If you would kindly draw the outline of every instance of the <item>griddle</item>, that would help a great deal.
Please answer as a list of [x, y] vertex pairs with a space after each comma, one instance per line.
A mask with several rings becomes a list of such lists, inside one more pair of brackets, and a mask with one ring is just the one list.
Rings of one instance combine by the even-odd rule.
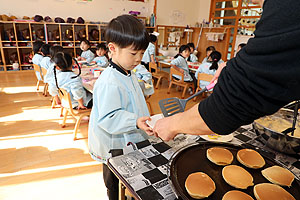
[[[219, 166], [213, 163], [207, 159], [206, 154], [207, 149], [214, 147], [223, 147], [229, 150], [233, 154], [234, 158], [232, 164], [240, 166], [247, 170], [253, 177], [254, 185], [261, 183], [269, 183], [269, 181], [262, 176], [261, 171], [266, 168], [276, 165], [286, 168], [283, 165], [276, 161], [265, 156], [260, 152], [259, 152], [264, 158], [266, 163], [264, 167], [259, 169], [251, 169], [246, 167], [239, 163], [236, 157], [238, 150], [245, 148], [243, 147], [227, 143], [198, 142], [184, 147], [178, 150], [172, 157], [169, 162], [168, 177], [169, 182], [178, 199], [187, 200], [194, 200], [187, 192], [185, 188], [185, 181], [189, 174], [196, 172], [203, 172], [212, 178], [216, 185], [216, 189], [212, 195], [205, 199], [210, 200], [221, 200], [225, 193], [231, 190], [239, 190], [248, 194], [254, 199], [253, 186], [251, 186], [244, 190], [235, 188], [231, 186], [226, 183], [222, 176], [222, 170], [224, 166]], [[299, 178], [297, 181], [296, 176], [290, 188], [286, 187], [282, 187], [295, 197], [293, 198], [300, 199], [300, 183]]]

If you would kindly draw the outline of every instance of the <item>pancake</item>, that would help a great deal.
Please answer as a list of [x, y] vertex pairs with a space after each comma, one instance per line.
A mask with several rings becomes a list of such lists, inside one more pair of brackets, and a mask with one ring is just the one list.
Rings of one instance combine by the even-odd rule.
[[205, 198], [209, 196], [215, 191], [216, 187], [214, 181], [206, 174], [202, 172], [195, 172], [197, 173], [193, 173], [188, 176], [185, 182], [185, 187], [190, 196], [196, 199], [201, 199]]
[[269, 183], [263, 183], [255, 185], [253, 190], [254, 192], [254, 194], [257, 200], [296, 200], [291, 194], [281, 187], [277, 185]]
[[243, 189], [245, 189], [249, 187], [250, 186], [254, 185], [253, 182], [253, 178], [251, 174], [243, 168], [239, 166], [235, 165], [230, 165], [223, 168], [222, 173], [223, 179], [230, 185], [236, 188]]
[[278, 166], [274, 166], [267, 168], [261, 171], [262, 175], [268, 180], [272, 183], [277, 184], [282, 186], [286, 186], [290, 187], [294, 179], [294, 174], [292, 173], [288, 170], [282, 167]]
[[219, 147], [211, 147], [213, 148], [209, 148], [206, 153], [208, 159], [212, 162], [218, 165], [222, 165], [222, 166], [226, 165], [231, 164], [233, 160], [233, 156], [231, 152], [228, 149]]
[[265, 165], [265, 161], [263, 157], [257, 152], [255, 150], [249, 149], [241, 149], [243, 150], [239, 150], [237, 154], [237, 158], [240, 163], [249, 168], [252, 168], [257, 169], [263, 167]]
[[252, 197], [245, 193], [237, 190], [231, 190], [233, 191], [229, 191], [223, 196], [222, 200], [255, 200]]

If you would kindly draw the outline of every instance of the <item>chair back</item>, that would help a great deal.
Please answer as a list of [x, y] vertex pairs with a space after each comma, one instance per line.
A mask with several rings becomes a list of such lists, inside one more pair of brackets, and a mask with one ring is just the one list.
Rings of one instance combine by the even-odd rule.
[[210, 82], [214, 76], [210, 74], [202, 73], [198, 73], [198, 83], [201, 79], [202, 81], [206, 81]]
[[149, 63], [149, 72], [152, 72], [152, 68], [154, 71], [154, 73], [158, 73], [158, 68], [156, 63], [150, 62]]
[[47, 73], [47, 69], [43, 68], [44, 67], [41, 67], [42, 77], [43, 81]]
[[[179, 71], [173, 67], [171, 67], [170, 70], [170, 80], [174, 82], [184, 82], [184, 74]], [[181, 76], [181, 80], [177, 80], [172, 76], [175, 75]]]
[[33, 67], [35, 72], [39, 72], [41, 75], [41, 67], [39, 65], [35, 64], [33, 64]]

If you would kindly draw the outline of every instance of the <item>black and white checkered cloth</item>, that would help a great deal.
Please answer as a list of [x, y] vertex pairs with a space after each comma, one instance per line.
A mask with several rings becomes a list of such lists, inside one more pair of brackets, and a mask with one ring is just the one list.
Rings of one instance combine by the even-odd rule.
[[[119, 152], [120, 155], [109, 159], [109, 165], [117, 175], [134, 195], [137, 199], [148, 200], [158, 200], [163, 199], [172, 200], [177, 199], [168, 182], [167, 175], [167, 164], [173, 154], [182, 147], [194, 142], [202, 140], [200, 136], [179, 135], [172, 142], [164, 142], [157, 138], [150, 139], [136, 144], [131, 144]], [[259, 141], [254, 139], [256, 135], [251, 125], [243, 126], [233, 133], [233, 137], [232, 144], [241, 145], [245, 145], [249, 144], [255, 147], [263, 147], [265, 155], [283, 164], [300, 178], [300, 159], [295, 157], [291, 157], [287, 155], [279, 153], [265, 146]]]

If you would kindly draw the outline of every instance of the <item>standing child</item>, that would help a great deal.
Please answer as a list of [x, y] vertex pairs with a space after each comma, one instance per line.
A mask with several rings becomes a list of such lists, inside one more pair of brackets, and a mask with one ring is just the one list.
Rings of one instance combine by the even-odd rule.
[[[41, 48], [44, 43], [41, 41], [35, 41], [33, 44], [33, 49], [34, 55], [32, 59], [33, 64], [39, 65], [40, 67], [40, 63], [43, 58], [41, 51]], [[36, 75], [38, 80], [42, 80], [42, 77], [40, 73], [36, 71]]]
[[118, 200], [118, 185], [119, 181], [106, 165], [107, 159], [111, 157], [117, 150], [122, 149], [130, 142], [135, 143], [148, 139], [146, 132], [151, 135], [153, 130], [145, 123], [149, 118], [149, 112], [141, 89], [136, 78], [135, 74], [130, 72], [141, 62], [143, 53], [149, 44], [148, 34], [143, 24], [135, 17], [128, 15], [123, 15], [111, 20], [106, 29], [105, 38], [108, 44], [108, 47], [111, 53], [111, 60], [108, 68], [106, 68], [96, 82], [93, 91], [94, 100], [90, 118], [88, 136], [89, 150], [92, 158], [103, 163], [103, 174], [104, 182], [106, 186], [109, 200]]
[[[190, 50], [189, 46], [185, 45], [181, 45], [179, 49], [179, 54], [177, 54], [171, 62], [170, 65], [182, 73], [184, 73], [184, 81], [189, 82], [193, 81], [194, 83], [194, 88], [198, 87], [197, 86], [197, 83], [195, 78], [193, 74], [191, 73], [190, 73], [187, 61], [186, 60], [190, 55]], [[171, 75], [174, 77], [178, 79], [179, 80], [181, 80], [181, 77], [177, 75]], [[189, 88], [189, 92], [192, 93], [192, 90], [190, 89]]]
[[104, 68], [108, 66], [108, 60], [106, 56], [107, 50], [106, 44], [105, 43], [101, 43], [96, 46], [96, 51], [97, 57], [94, 58], [93, 61], [94, 62], [100, 67], [104, 67]]
[[150, 41], [148, 46], [145, 52], [144, 53], [142, 60], [142, 64], [145, 66], [148, 71], [149, 69], [149, 62], [155, 63], [156, 59], [155, 61], [155, 44], [153, 44], [157, 41], [157, 37], [155, 36], [156, 35], [150, 34], [149, 39], [150, 37]]
[[[54, 68], [54, 75], [56, 86], [57, 87], [52, 87], [52, 85], [49, 85], [49, 93], [53, 96], [58, 95], [59, 89], [62, 88], [66, 90], [70, 95], [73, 109], [78, 109], [78, 110], [82, 109], [91, 108], [92, 106], [92, 95], [84, 89], [81, 78], [79, 77], [80, 73], [80, 68], [78, 64], [79, 70], [79, 74], [77, 75], [72, 71], [72, 67], [73, 61], [71, 56], [62, 52], [58, 52], [54, 57], [53, 59], [55, 63], [56, 67], [58, 67], [61, 72], [60, 73], [56, 75], [56, 71]], [[68, 106], [67, 102], [61, 102], [62, 106], [64, 107], [68, 107]]]
[[95, 56], [93, 52], [90, 49], [90, 42], [88, 40], [84, 39], [85, 40], [82, 40], [80, 44], [80, 48], [82, 51], [80, 58], [79, 56], [78, 59], [80, 61], [85, 61], [89, 63], [93, 60]]
[[50, 47], [52, 47], [48, 44], [44, 44], [41, 48], [41, 52], [44, 57], [43, 58], [40, 63], [40, 66], [48, 70], [48, 69], [52, 63], [51, 64], [50, 57]]
[[[208, 57], [207, 61], [206, 63], [202, 63], [197, 70], [195, 74], [196, 79], [198, 79], [198, 73], [204, 73], [213, 75], [215, 74], [217, 69], [218, 69], [218, 62], [220, 61], [221, 57], [221, 53], [217, 51], [213, 51]], [[200, 85], [199, 83], [200, 88], [204, 89], [210, 82], [206, 81], [204, 81], [200, 80]]]
[[198, 57], [197, 56], [193, 54], [195, 50], [195, 48], [194, 43], [189, 43], [186, 45], [190, 47], [190, 55], [187, 60], [188, 62], [197, 63], [198, 61]]

